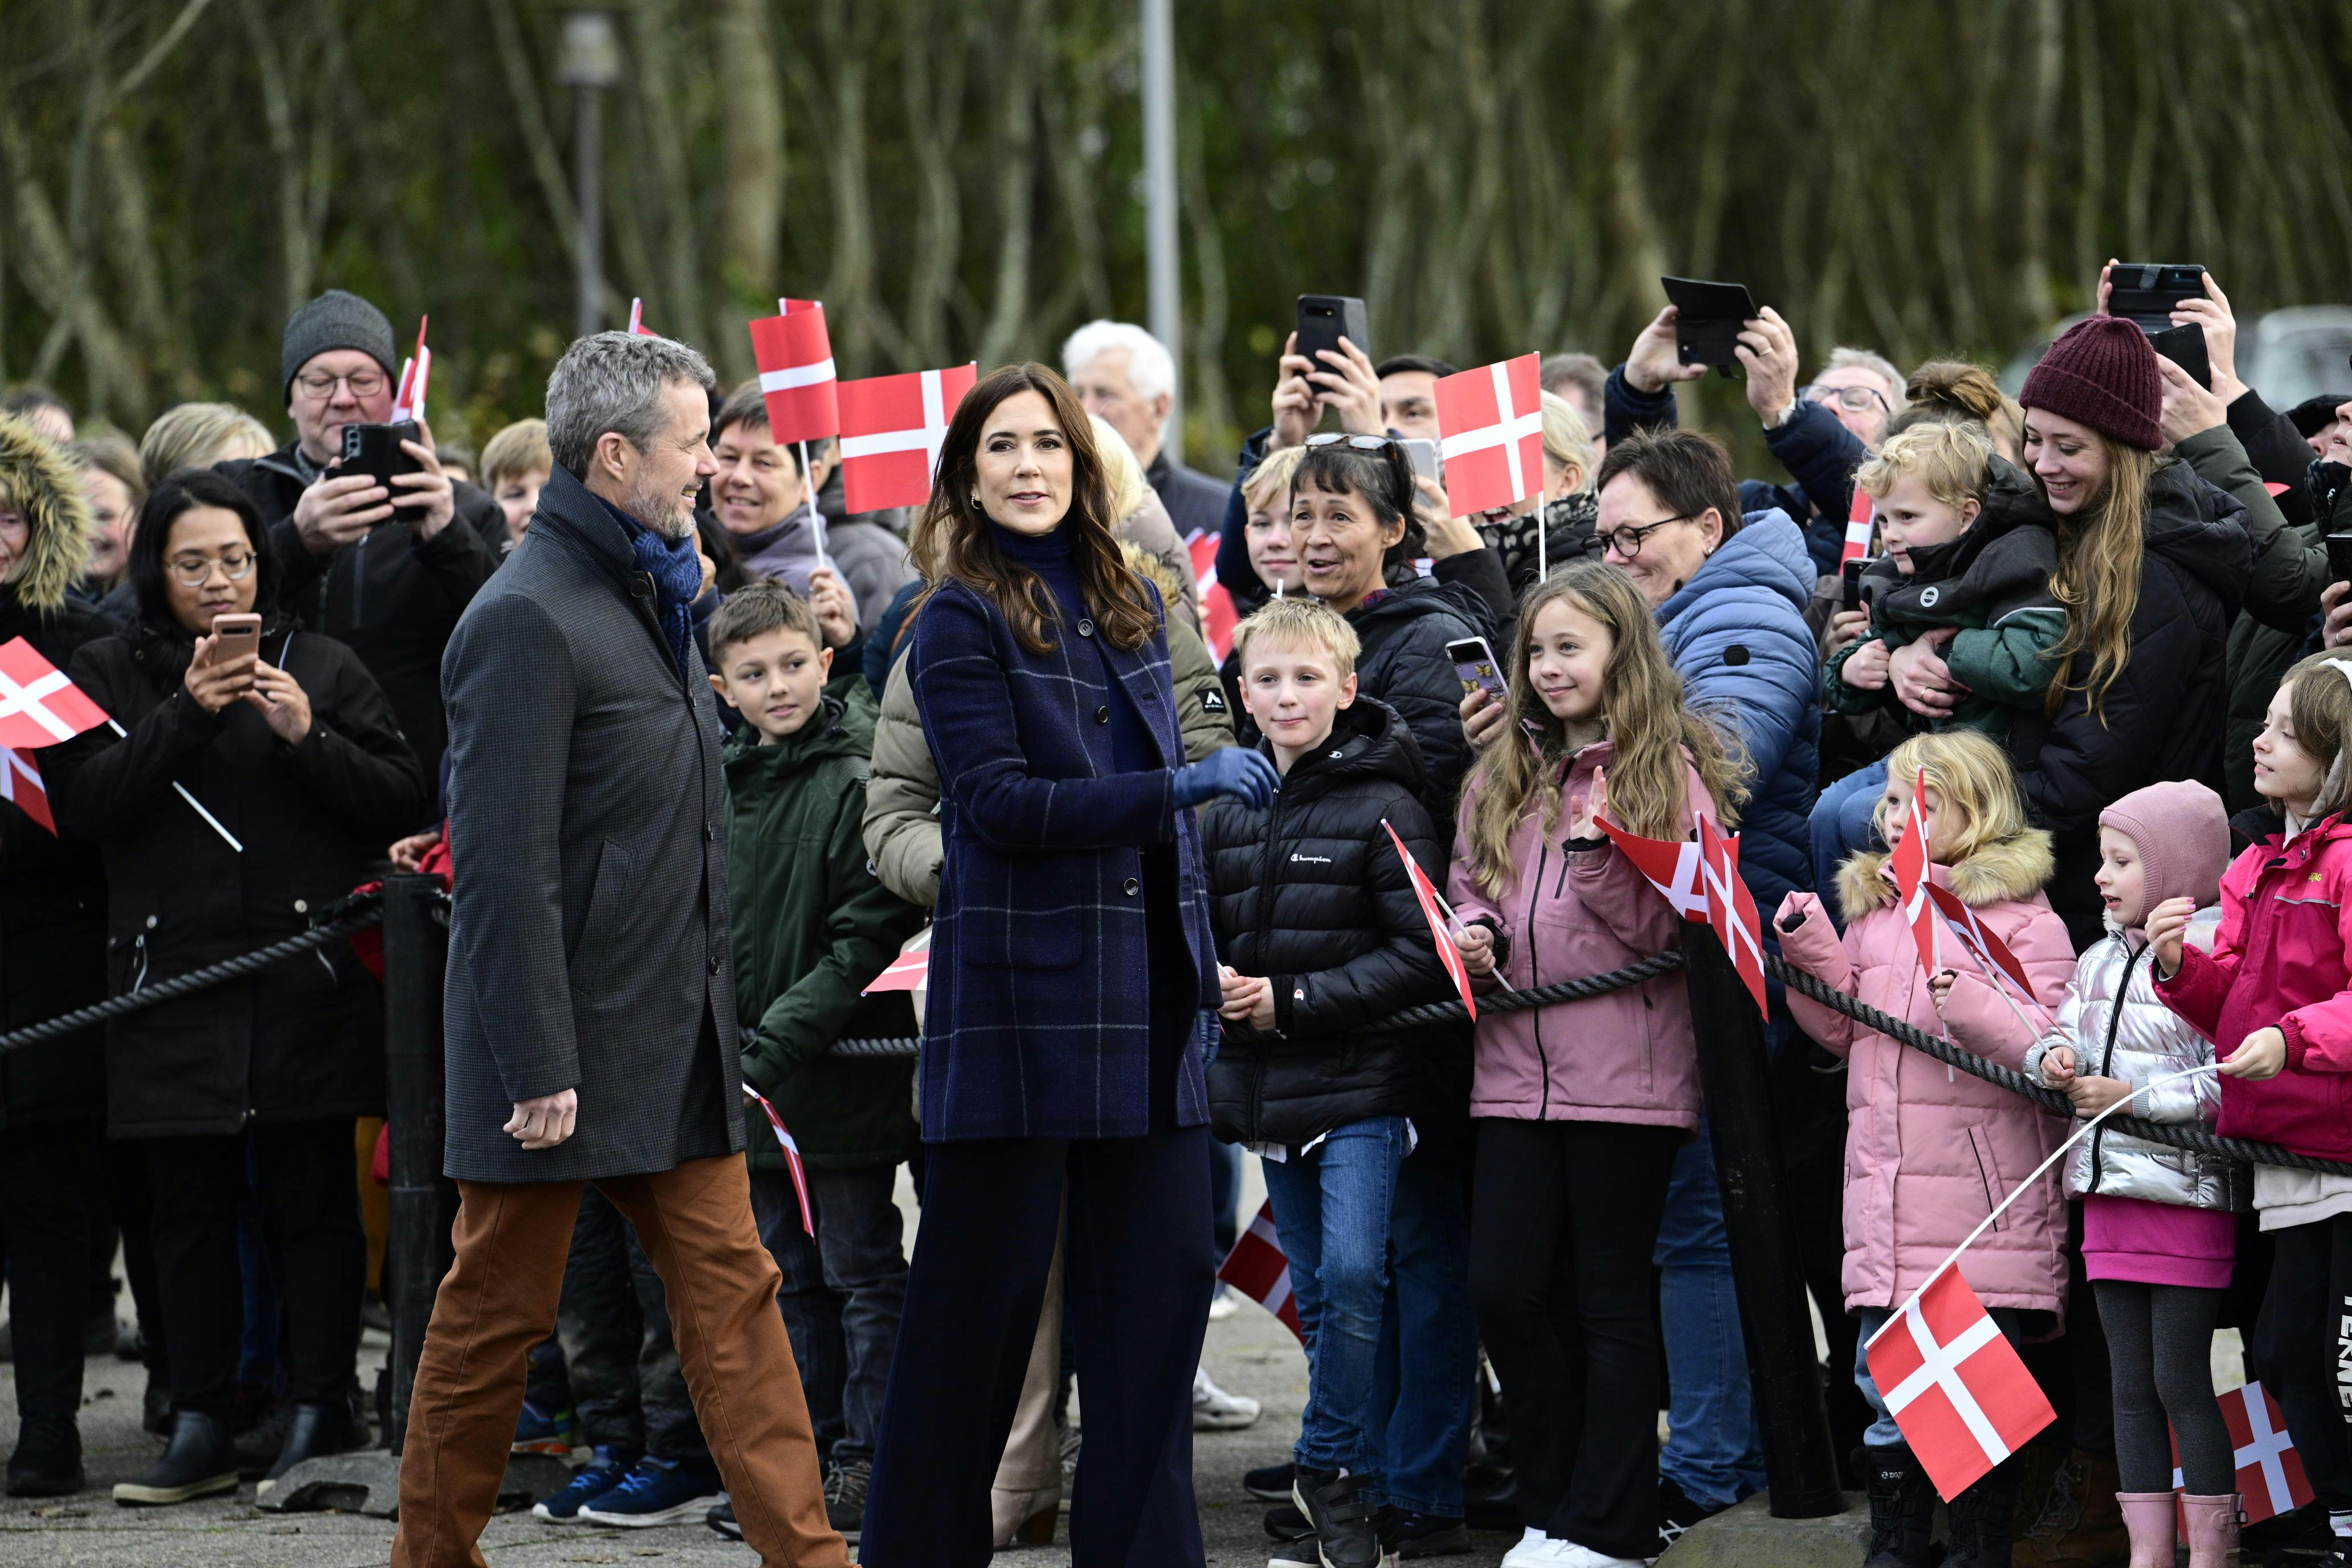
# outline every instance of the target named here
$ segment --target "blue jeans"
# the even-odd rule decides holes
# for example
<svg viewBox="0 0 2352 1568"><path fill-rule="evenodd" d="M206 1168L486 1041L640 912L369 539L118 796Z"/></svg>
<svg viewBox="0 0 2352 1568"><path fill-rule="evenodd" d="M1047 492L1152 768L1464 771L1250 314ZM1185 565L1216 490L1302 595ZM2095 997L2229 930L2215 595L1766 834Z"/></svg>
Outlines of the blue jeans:
<svg viewBox="0 0 2352 1568"><path fill-rule="evenodd" d="M1468 1177L1464 1164L1426 1144L1404 1163L1398 1184L1391 1247L1391 1285L1383 1307L1377 1403L1387 1413L1387 1476L1371 1499L1410 1511L1454 1519L1465 1515L1462 1480L1475 1405L1478 1331L1469 1293Z"/></svg>
<svg viewBox="0 0 2352 1568"><path fill-rule="evenodd" d="M871 1463L906 1296L908 1274L901 1215L894 1200L896 1164L842 1170L807 1168L805 1173L817 1234L814 1241L805 1234L790 1175L770 1168L751 1170L751 1194L756 1224L782 1276L778 1297L819 1441L831 1436L831 1464Z"/></svg>
<svg viewBox="0 0 2352 1568"><path fill-rule="evenodd" d="M1376 1489L1384 1472L1386 1439L1379 1428L1375 1368L1380 1354L1391 1218L1407 1139L1402 1117L1374 1117L1337 1128L1309 1152L1264 1163L1263 1171L1283 1249L1286 1255L1307 1348L1310 1383L1295 1455L1297 1465L1319 1470L1348 1469Z"/></svg>
<svg viewBox="0 0 2352 1568"><path fill-rule="evenodd" d="M1766 1481L1723 1210L1707 1131L1703 1121L1697 1137L1676 1153L1654 1256L1660 1273L1661 1318L1670 1377L1669 1439L1660 1453L1659 1470L1695 1501L1725 1508L1762 1489Z"/></svg>
<svg viewBox="0 0 2352 1568"><path fill-rule="evenodd" d="M1906 1439L1885 1404L1870 1373L1867 1356L1869 1341L1894 1314L1890 1309L1863 1308L1857 1313L1860 1326L1856 1344L1854 1373L1855 1384L1874 1413L1874 1420L1864 1435L1864 1445L1872 1447L1889 1447L1905 1446ZM1988 1308L1988 1314L2013 1348L2021 1344L2021 1318L2017 1309Z"/></svg>
<svg viewBox="0 0 2352 1568"><path fill-rule="evenodd" d="M1842 929L1834 892L1838 869L1846 858L1875 843L1874 810L1886 784L1887 767L1883 760L1863 767L1822 789L1810 818L1811 843L1814 867L1814 887ZM1759 911L1768 921L1775 911Z"/></svg>

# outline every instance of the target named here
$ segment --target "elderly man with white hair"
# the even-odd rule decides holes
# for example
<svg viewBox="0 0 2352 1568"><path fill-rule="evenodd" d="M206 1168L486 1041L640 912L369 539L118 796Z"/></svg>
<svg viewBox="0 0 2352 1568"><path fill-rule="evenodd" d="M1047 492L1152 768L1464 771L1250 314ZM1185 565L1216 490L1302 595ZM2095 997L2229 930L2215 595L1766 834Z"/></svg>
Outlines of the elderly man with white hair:
<svg viewBox="0 0 2352 1568"><path fill-rule="evenodd" d="M1173 405L1174 364L1167 348L1140 325L1098 319L1079 328L1066 341L1061 353L1066 376L1084 406L1118 431L1143 468L1146 479L1160 498L1180 537L1189 541L1204 531L1214 532L1223 528L1230 486L1171 459L1163 444L1164 428Z"/></svg>

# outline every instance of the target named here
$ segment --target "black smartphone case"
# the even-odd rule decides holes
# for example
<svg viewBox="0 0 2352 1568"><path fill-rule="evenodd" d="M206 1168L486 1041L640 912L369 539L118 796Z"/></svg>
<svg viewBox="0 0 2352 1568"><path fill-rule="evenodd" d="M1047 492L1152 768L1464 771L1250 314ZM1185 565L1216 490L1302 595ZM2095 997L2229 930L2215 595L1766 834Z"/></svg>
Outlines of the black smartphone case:
<svg viewBox="0 0 2352 1568"><path fill-rule="evenodd" d="M1318 351L1339 352L1339 338L1343 335L1369 358L1374 358L1369 342L1367 309L1363 300L1358 297L1299 296L1297 323L1297 352L1318 369L1329 369L1328 363L1318 357Z"/></svg>
<svg viewBox="0 0 2352 1568"><path fill-rule="evenodd" d="M418 426L413 420L386 425L347 425L342 428L343 452L339 475L366 474L389 489L392 477L421 471L421 465L402 448L401 442L422 440Z"/></svg>
<svg viewBox="0 0 2352 1568"><path fill-rule="evenodd" d="M1744 284L1666 277L1660 279L1670 302L1677 307L1676 331L1678 358L1683 364L1709 364L1727 378L1740 378L1743 374L1735 352L1744 322L1759 314L1751 295Z"/></svg>

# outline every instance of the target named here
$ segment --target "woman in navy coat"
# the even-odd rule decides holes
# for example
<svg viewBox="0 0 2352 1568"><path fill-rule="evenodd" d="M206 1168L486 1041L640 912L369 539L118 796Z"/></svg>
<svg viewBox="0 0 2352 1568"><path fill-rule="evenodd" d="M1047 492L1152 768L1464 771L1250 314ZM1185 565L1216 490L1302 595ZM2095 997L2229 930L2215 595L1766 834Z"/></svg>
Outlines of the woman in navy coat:
<svg viewBox="0 0 2352 1568"><path fill-rule="evenodd" d="M1192 1483L1191 1394L1213 1279L1203 1060L1221 996L1192 806L1221 794L1263 805L1278 782L1264 758L1234 747L1185 765L1159 595L1119 562L1107 481L1085 413L1061 377L1034 363L998 370L968 392L949 426L913 547L928 585L914 612L910 678L929 745L940 768L944 851L919 1080L927 1154L923 1214L876 1457L860 1555L869 1568L956 1568L992 1557L991 1479L1013 1415L1066 1200L1068 1304L1087 1420L1071 1519L1074 1564L1197 1564L1203 1559Z"/></svg>

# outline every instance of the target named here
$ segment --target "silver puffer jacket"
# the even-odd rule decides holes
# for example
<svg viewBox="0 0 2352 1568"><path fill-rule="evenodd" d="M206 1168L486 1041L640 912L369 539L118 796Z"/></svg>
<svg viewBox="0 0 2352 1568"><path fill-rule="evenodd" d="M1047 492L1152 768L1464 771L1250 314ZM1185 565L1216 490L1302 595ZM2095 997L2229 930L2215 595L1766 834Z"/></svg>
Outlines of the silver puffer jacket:
<svg viewBox="0 0 2352 1568"><path fill-rule="evenodd" d="M2111 929L2107 936L2079 956L2075 978L2058 1013L2059 1032L2046 1035L2031 1048L2024 1063L2025 1074L2041 1081L2043 1056L2057 1045L2073 1047L2079 1075L2112 1078L2131 1084L2137 1092L2128 1114L2154 1121L2213 1126L2220 1108L2219 1079L2210 1076L2166 1084L2148 1093L2146 1084L2215 1061L2213 1046L2160 1000L2154 992L2153 958L2133 937ZM2251 1201L2248 1167L2221 1156L2173 1148L2113 1131L2110 1121L2078 1145L2066 1165L2064 1186L2069 1197L2095 1193L2220 1211L2243 1211ZM2208 908L2194 917L2186 940L2201 948L2210 947L2219 918L2219 909Z"/></svg>

